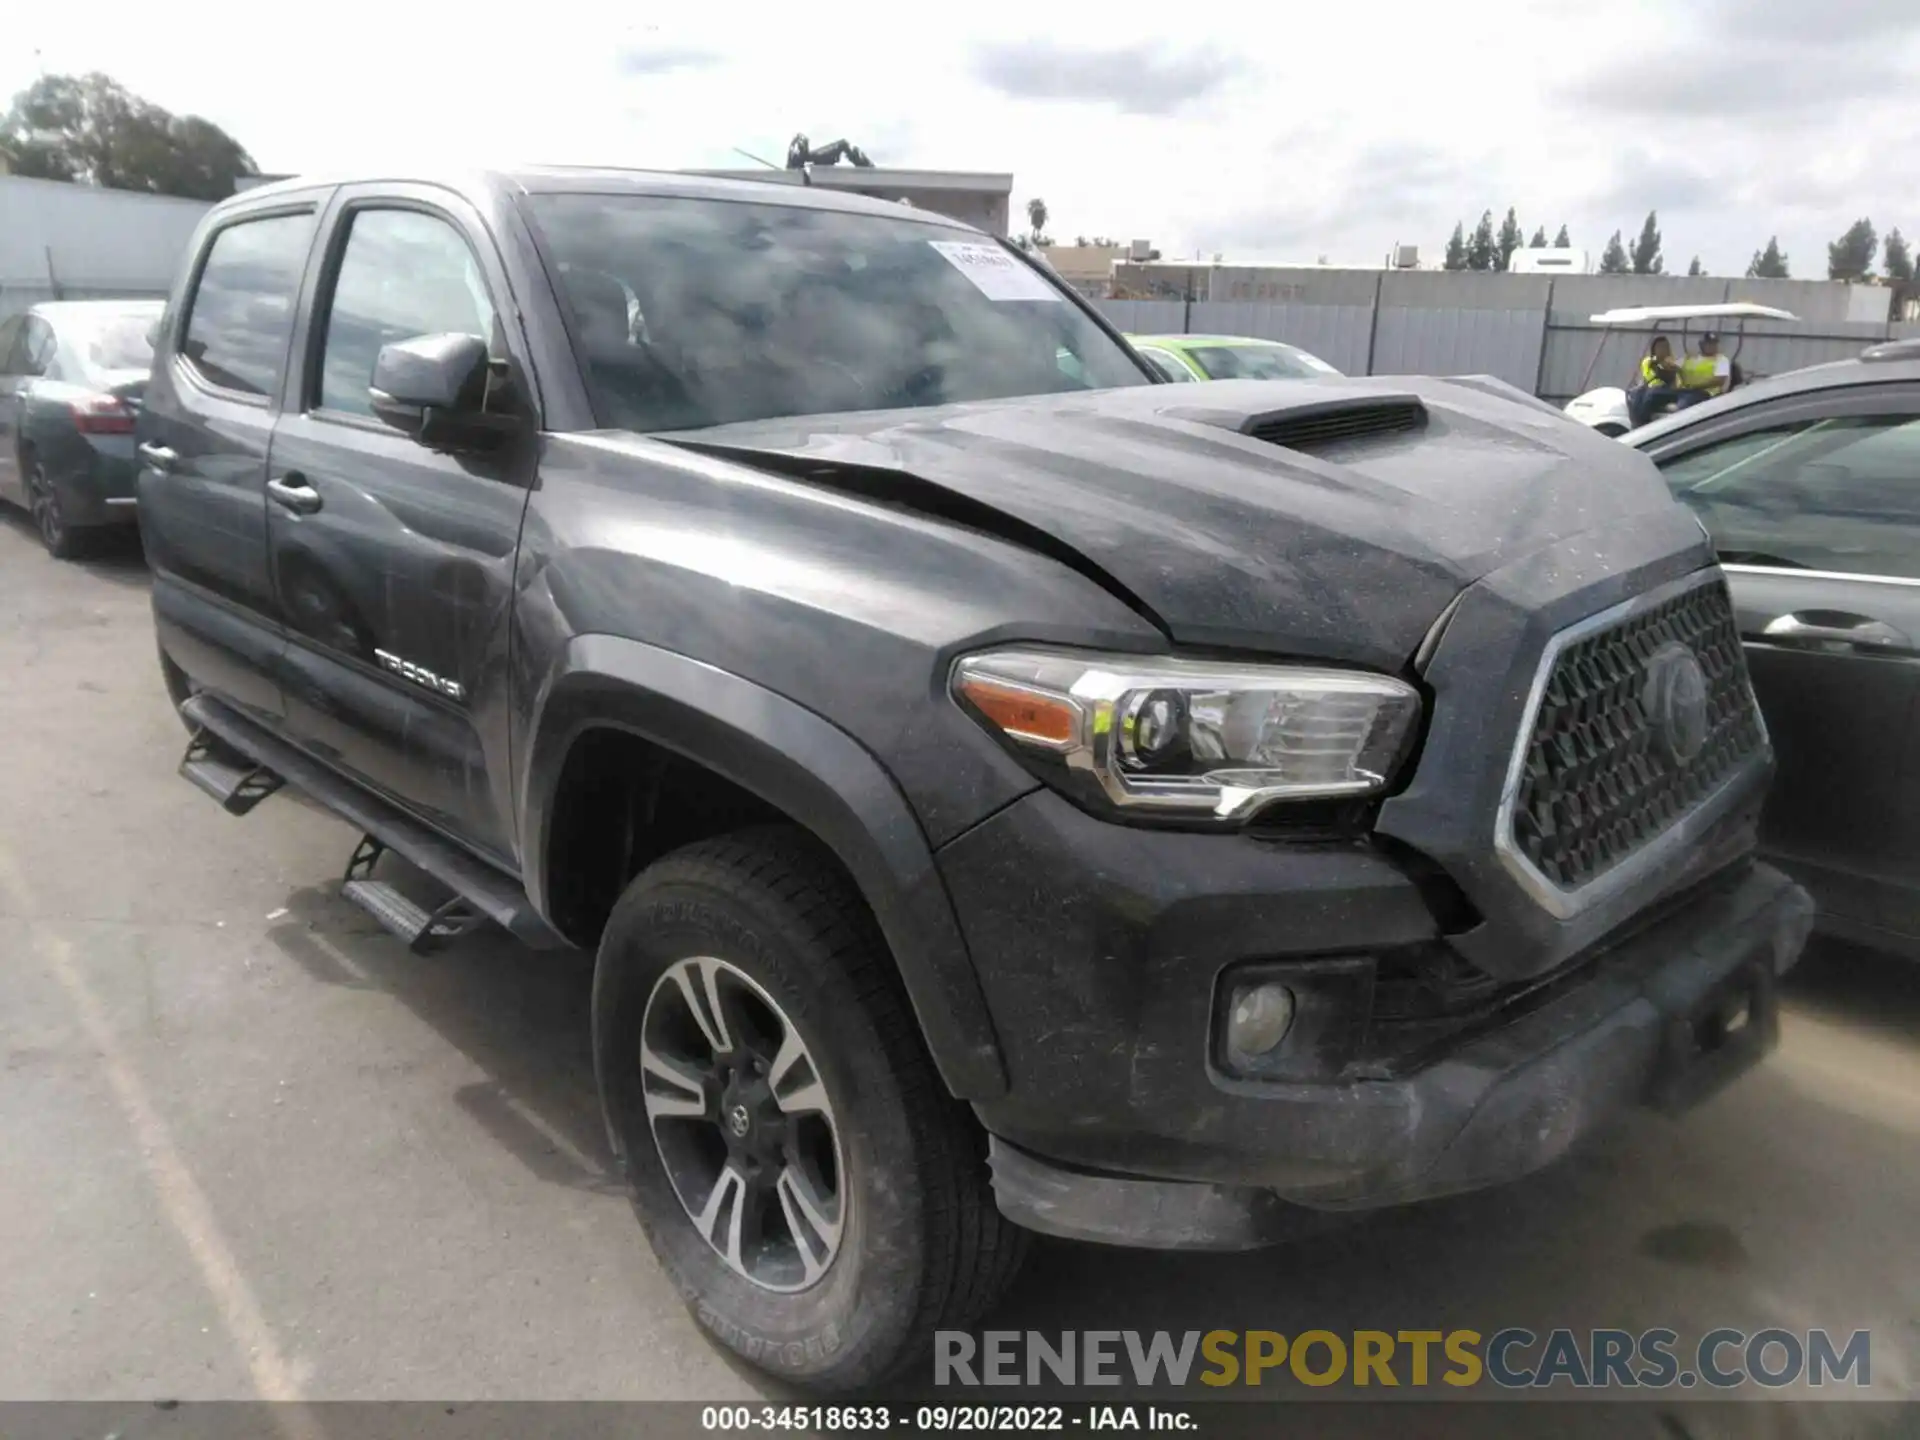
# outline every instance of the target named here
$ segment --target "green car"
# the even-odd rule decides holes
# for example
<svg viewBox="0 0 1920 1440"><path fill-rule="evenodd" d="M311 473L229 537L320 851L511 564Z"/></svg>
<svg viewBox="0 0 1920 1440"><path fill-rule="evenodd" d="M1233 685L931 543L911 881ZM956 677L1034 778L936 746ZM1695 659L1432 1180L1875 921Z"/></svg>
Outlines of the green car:
<svg viewBox="0 0 1920 1440"><path fill-rule="evenodd" d="M1180 382L1203 380L1312 378L1343 373L1313 354L1291 345L1259 338L1185 334L1177 335L1127 335L1134 349L1168 380Z"/></svg>

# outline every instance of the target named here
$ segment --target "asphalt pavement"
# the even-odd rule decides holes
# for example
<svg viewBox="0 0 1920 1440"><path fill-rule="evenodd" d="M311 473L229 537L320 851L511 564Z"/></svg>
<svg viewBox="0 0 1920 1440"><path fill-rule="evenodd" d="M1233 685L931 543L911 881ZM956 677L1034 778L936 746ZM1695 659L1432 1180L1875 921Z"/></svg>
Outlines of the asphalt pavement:
<svg viewBox="0 0 1920 1440"><path fill-rule="evenodd" d="M589 958L532 954L489 934L427 958L412 955L334 893L356 837L343 824L285 791L242 820L229 817L174 773L185 739L155 664L145 569L133 545L80 565L50 561L18 515L2 513L0 537L0 1399L749 1399L765 1386L704 1342L651 1257L612 1174L595 1103L587 1041ZM993 1328L1138 1330L1575 1327L1871 1330L1874 1393L1920 1396L1920 966L1829 948L1808 959L1789 987L1782 1048L1762 1069L1681 1121L1640 1115L1553 1169L1507 1189L1380 1215L1309 1243L1246 1256L1173 1256L1045 1242Z"/></svg>

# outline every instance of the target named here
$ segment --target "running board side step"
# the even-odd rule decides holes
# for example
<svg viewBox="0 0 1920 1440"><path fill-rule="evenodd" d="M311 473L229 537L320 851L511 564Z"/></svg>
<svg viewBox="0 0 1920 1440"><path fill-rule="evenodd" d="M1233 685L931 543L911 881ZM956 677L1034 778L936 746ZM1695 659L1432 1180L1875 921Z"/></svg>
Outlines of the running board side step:
<svg viewBox="0 0 1920 1440"><path fill-rule="evenodd" d="M569 945L534 909L516 877L475 856L386 801L355 786L326 766L219 701L202 694L190 697L179 709L191 728L216 738L241 756L300 791L461 898L473 915L493 922L533 949L563 949ZM446 927L459 917L432 912L438 930L429 944L452 936ZM359 873L348 876L386 893L392 888ZM392 929L385 916L363 905L385 927ZM420 932L415 928L401 934L411 945ZM396 922L413 918L389 906Z"/></svg>
<svg viewBox="0 0 1920 1440"><path fill-rule="evenodd" d="M403 941L415 954L425 954L467 934L484 922L484 917L471 910L459 896L429 912L392 886L378 880L345 880L340 894L379 923L383 928Z"/></svg>
<svg viewBox="0 0 1920 1440"><path fill-rule="evenodd" d="M284 778L265 766L236 756L203 727L195 733L179 766L179 774L219 803L230 815L242 816L280 789Z"/></svg>
<svg viewBox="0 0 1920 1440"><path fill-rule="evenodd" d="M393 886L372 878L373 869L388 848L375 836L364 835L349 861L341 889L341 896L357 906L393 935L403 940L415 954L424 954L465 935L483 923L486 918L472 908L464 898L455 896L429 911Z"/></svg>

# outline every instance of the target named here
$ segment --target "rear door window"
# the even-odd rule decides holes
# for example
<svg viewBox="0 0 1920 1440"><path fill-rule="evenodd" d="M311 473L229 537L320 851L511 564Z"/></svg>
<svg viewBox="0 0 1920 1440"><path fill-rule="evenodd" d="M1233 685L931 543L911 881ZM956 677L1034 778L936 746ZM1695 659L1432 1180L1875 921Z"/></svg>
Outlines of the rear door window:
<svg viewBox="0 0 1920 1440"><path fill-rule="evenodd" d="M293 323L298 287L317 222L313 212L241 220L217 232L192 296L181 354L207 384L244 395L266 397L275 394L284 368Z"/></svg>

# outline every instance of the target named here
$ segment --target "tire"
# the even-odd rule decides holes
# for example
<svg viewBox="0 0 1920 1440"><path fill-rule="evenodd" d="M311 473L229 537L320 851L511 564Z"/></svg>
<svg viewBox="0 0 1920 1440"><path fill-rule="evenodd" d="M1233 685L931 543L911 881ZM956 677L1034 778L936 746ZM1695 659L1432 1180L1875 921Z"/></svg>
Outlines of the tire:
<svg viewBox="0 0 1920 1440"><path fill-rule="evenodd" d="M86 531L66 525L58 485L50 479L39 459L30 452L22 457L25 474L25 487L34 524L44 547L54 559L72 560L86 553L89 537Z"/></svg>
<svg viewBox="0 0 1920 1440"><path fill-rule="evenodd" d="M599 949L593 992L594 1055L604 1113L642 1228L698 1324L720 1343L768 1373L818 1392L841 1391L878 1383L929 1351L934 1330L971 1325L1013 1281L1028 1238L995 1208L985 1160L984 1136L964 1105L947 1094L926 1053L894 964L862 900L833 861L799 829L769 826L691 845L656 862L633 882L613 910ZM744 1129L727 1131L750 1093L723 1057L765 1052L790 1032L805 1056L781 1070L782 1041L766 1082L788 1098L762 1097ZM699 994L717 998L729 1046L715 1045L694 1012ZM832 1223L804 1225L782 1191L791 1172L806 1172L812 1207L798 1213ZM662 1060L688 1074L704 1055L721 1065L720 1077L669 1085L659 1079ZM734 1261L695 1222L702 1208L716 1218L706 1229L719 1238L758 1233L761 1244L734 1243ZM752 1182L706 1181L721 1156ZM702 1115L648 1115L665 1098ZM642 1049L656 1068L643 1084ZM709 977L704 993L680 985Z"/></svg>

